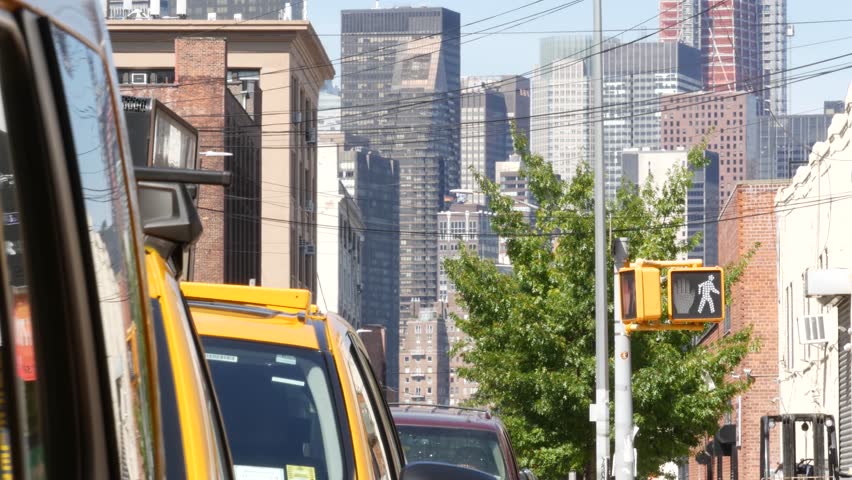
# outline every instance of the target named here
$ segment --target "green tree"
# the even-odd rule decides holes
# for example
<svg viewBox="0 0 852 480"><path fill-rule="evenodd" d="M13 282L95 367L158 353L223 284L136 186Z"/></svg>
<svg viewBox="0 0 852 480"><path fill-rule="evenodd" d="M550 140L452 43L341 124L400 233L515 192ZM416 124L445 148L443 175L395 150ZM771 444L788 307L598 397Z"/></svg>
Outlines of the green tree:
<svg viewBox="0 0 852 480"><path fill-rule="evenodd" d="M588 419L589 405L594 398L595 304L593 197L593 174L587 166L581 164L571 182L560 181L544 158L529 153L525 138L515 135L515 146L522 156L522 174L539 205L533 228L513 206L513 199L501 195L496 184L480 177L480 187L491 199L492 229L508 239L508 253L514 267L511 274L500 273L493 263L467 251L444 264L469 318L454 318L457 324L470 340L455 346L452 355L461 355L467 364L458 374L480 384L474 403L492 406L508 426L522 463L533 468L544 480L562 479L573 469L593 476L594 426ZM709 348L693 346L694 334L679 332L642 333L632 335L635 421L640 430L636 438L639 475L654 473L662 463L686 456L704 434L718 429L718 419L730 408L730 400L748 387L747 383L726 377L753 347L748 330L727 337ZM651 180L640 186L625 183L609 209L609 227L614 235L628 237L633 258L669 259L692 248L698 238L678 241L677 232L684 223L685 197L694 177L688 167L675 167L661 188L655 188ZM689 153L689 164L699 169L705 166L702 144Z"/></svg>

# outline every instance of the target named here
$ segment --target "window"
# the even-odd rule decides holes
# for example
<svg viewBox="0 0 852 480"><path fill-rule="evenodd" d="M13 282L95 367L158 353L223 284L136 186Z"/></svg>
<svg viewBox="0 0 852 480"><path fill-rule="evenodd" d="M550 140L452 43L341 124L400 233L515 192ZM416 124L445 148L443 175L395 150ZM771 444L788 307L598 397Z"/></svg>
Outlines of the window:
<svg viewBox="0 0 852 480"><path fill-rule="evenodd" d="M12 154L7 133L7 122L3 95L0 91L0 206L4 217L3 236L5 246L2 250L2 260L9 275L2 287L2 291L9 291L12 302L11 312L3 312L2 317L11 319L10 329L14 334L14 342L10 342L15 351L16 363L8 369L3 364L0 372L13 378L19 389L24 393L20 408L25 411L38 404L38 396L32 385L37 381L35 366L35 346L33 342L30 304L29 281L24 270L24 256L29 254L25 249L21 238L18 195L16 177L12 164ZM40 436L41 429L36 411L26 412L25 418L27 431L24 437L26 446L32 451L43 448ZM6 391L0 390L0 428L7 432L9 415ZM0 475L12 477L10 459L0 464ZM6 342L2 342L2 347L7 347ZM14 449L14 453L23 453Z"/></svg>
<svg viewBox="0 0 852 480"><path fill-rule="evenodd" d="M393 429L393 423L388 412L380 407L385 405L368 363L359 353L356 346L352 344L346 360L349 365L353 385L362 415L365 421L370 449L373 458L374 468L380 479L387 480L395 476L396 472L391 472L391 468L397 469L389 449L391 445L389 439L393 434L389 429ZM420 394L420 387L416 387L417 393Z"/></svg>
<svg viewBox="0 0 852 480"><path fill-rule="evenodd" d="M496 433L491 431L482 431L453 428L398 425L400 440L407 452L409 462L424 461L435 461L473 468L490 474L500 480L510 479L506 460L503 456Z"/></svg>
<svg viewBox="0 0 852 480"><path fill-rule="evenodd" d="M321 352L293 347L204 336L202 342L216 389L232 453L236 478L241 478L240 470L274 465L283 470L281 459L287 459L287 464L309 466L313 478L317 480L342 480L347 477L342 454L342 441L329 380L331 374Z"/></svg>
<svg viewBox="0 0 852 480"><path fill-rule="evenodd" d="M52 35L57 57L62 86L68 105L67 112L76 157L83 204L88 221L89 242L100 304L100 327L105 343L105 352L108 358L147 358L147 329L140 297L140 269L135 253L134 237L128 234L132 229L129 207L126 201L128 190L123 173L117 170L122 161L117 140L118 134L110 90L92 87L107 84L105 67L100 57L77 39L53 26ZM149 390L150 376L146 362L118 362L105 360L104 364L109 365L110 386L116 436L123 447L121 463L141 478L153 474L153 427L149 412L153 410L153 397Z"/></svg>

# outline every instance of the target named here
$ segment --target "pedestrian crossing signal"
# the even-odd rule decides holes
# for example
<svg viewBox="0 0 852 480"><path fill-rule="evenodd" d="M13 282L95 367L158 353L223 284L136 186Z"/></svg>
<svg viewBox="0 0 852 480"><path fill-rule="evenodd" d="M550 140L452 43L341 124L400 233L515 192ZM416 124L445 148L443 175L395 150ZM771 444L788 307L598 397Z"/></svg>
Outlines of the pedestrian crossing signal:
<svg viewBox="0 0 852 480"><path fill-rule="evenodd" d="M719 267L707 267L703 268L671 268L668 273L668 309L670 321L676 324L706 322L719 322L724 318L725 306L724 271Z"/></svg>
<svg viewBox="0 0 852 480"><path fill-rule="evenodd" d="M619 284L621 304L621 321L626 324L658 321L662 317L661 300L660 272L658 268L644 266L619 269Z"/></svg>

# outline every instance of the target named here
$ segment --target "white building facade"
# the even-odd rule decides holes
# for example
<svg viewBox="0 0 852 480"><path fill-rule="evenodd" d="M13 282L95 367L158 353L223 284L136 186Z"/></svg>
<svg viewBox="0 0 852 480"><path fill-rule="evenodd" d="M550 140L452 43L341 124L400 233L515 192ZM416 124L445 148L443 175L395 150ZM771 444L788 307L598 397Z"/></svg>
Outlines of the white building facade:
<svg viewBox="0 0 852 480"><path fill-rule="evenodd" d="M778 311L779 345L778 379L781 392L777 402L781 413L828 413L837 418L840 464L842 471L852 467L852 342L850 338L850 294L852 290L852 224L842 217L852 209L852 113L852 87L846 97L846 111L835 115L824 140L814 145L807 165L799 168L788 187L782 188L776 196L779 307Z"/></svg>
<svg viewBox="0 0 852 480"><path fill-rule="evenodd" d="M362 284L361 263L365 227L357 204L338 178L339 148L334 148L337 144L326 144L319 148L317 181L318 189L317 215L319 219L317 231L317 247L315 253L317 259L318 297L315 301L321 309L339 314L356 329L362 324L361 297Z"/></svg>

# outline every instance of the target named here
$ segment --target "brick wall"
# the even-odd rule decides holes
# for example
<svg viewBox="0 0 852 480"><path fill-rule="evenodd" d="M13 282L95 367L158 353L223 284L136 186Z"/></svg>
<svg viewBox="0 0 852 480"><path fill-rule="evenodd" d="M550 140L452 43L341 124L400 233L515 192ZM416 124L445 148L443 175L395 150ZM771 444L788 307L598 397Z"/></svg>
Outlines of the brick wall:
<svg viewBox="0 0 852 480"><path fill-rule="evenodd" d="M121 94L156 98L199 130L199 140L198 151L222 151L224 146L227 57L227 44L224 38L184 37L175 40L175 85L121 85ZM205 230L195 246L194 281L220 283L224 282L224 251L225 225L224 216L225 204L223 186L201 186L197 205ZM198 157L199 167L208 170L224 170L225 157Z"/></svg>
<svg viewBox="0 0 852 480"><path fill-rule="evenodd" d="M738 451L739 478L748 479L760 478L760 416L779 413L778 405L772 401L780 394L776 379L778 375L778 338L776 226L774 210L775 194L786 182L745 182L735 185L729 202L722 212L719 228L719 252L720 264L727 265L742 258L756 242L762 243L738 283L732 289L732 302L730 310L730 331L735 332L751 326L754 338L760 342L760 351L748 354L736 373L749 368L754 376L751 388L741 396L741 446ZM707 467L696 463L694 456L690 459L689 474L690 480L705 480ZM724 323L720 324L702 343L708 346L726 334ZM730 474L730 465L726 457L723 470L726 479ZM737 400L733 399L733 422L737 421ZM779 458L779 453L774 453L773 458Z"/></svg>

